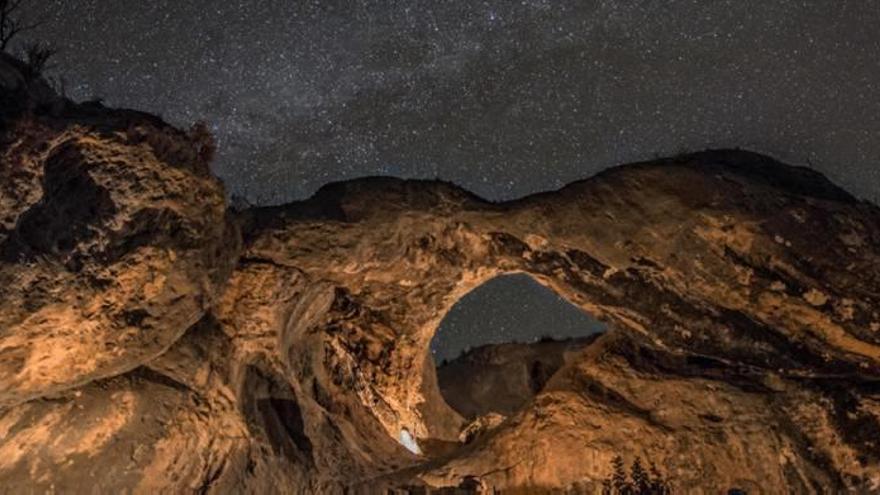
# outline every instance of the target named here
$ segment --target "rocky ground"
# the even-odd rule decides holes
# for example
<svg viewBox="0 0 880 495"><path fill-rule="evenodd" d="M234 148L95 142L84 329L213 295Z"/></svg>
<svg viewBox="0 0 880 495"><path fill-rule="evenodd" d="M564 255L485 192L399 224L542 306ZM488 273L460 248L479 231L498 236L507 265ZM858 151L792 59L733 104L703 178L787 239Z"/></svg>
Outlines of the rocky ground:
<svg viewBox="0 0 880 495"><path fill-rule="evenodd" d="M618 167L559 190L505 203L489 203L449 183L376 178L327 185L308 201L236 212L228 210L222 185L209 171L210 147L198 130L180 131L149 115L65 101L13 59L0 59L0 439L0 490L11 493L378 493L390 486L481 486L509 493L595 493L612 472L612 458L650 461L679 493L719 493L736 487L752 493L868 493L880 490L880 313L880 210L840 190L819 174L744 151L714 151ZM565 363L523 408L461 439L470 423L442 400L428 347L439 322L459 297L496 275L524 272L607 324L610 330ZM413 455L398 442L404 429L423 449Z"/></svg>

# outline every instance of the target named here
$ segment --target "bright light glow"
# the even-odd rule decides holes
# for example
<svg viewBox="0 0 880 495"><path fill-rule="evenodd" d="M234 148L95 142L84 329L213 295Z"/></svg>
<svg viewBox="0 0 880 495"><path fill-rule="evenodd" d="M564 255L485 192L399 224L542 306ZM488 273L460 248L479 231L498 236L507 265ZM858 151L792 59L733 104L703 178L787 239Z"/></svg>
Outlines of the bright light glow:
<svg viewBox="0 0 880 495"><path fill-rule="evenodd" d="M420 449L414 437L410 433L407 429L401 429L399 437L399 442L406 448L410 451L415 454L420 455L421 453Z"/></svg>

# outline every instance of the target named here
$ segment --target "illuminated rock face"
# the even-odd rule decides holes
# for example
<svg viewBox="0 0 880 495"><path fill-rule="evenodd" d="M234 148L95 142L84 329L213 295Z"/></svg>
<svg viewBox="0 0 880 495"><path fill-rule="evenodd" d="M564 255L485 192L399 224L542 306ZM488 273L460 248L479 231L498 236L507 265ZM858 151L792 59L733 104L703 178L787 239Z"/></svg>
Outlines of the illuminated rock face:
<svg viewBox="0 0 880 495"><path fill-rule="evenodd" d="M152 117L134 112L74 108L57 99L52 117L37 111L35 117L3 107L2 124L6 129L0 154L0 285L3 289L0 312L0 406L8 406L123 373L163 353L209 309L235 263L239 237L232 222L227 219L224 190L187 135Z"/></svg>
<svg viewBox="0 0 880 495"><path fill-rule="evenodd" d="M334 493L354 484L368 491L395 484L455 485L470 475L493 487L595 488L610 473L612 456L649 459L683 492L760 488L770 493L877 489L880 484L877 447L880 411L880 210L855 200L818 175L745 152L714 152L616 168L558 191L493 205L447 183L372 179L328 185L307 202L246 211L229 223L220 184L208 173L191 138L147 116L55 101L35 106L33 119L6 110L0 154L0 287L0 486L15 491L266 492ZM612 328L561 368L528 406L460 450L454 444L466 422L442 401L427 348L436 326L459 297L496 275L525 272ZM401 439L429 457L442 450L445 457L429 464L400 444ZM31 98L7 88L3 98Z"/></svg>
<svg viewBox="0 0 880 495"><path fill-rule="evenodd" d="M795 489L870 484L880 473L870 439L851 429L856 423L877 431L877 394L872 380L878 373L877 255L880 244L880 213L875 207L860 203L809 170L791 168L750 153L713 152L653 163L620 167L558 191L503 204L488 204L448 184L376 179L329 185L308 202L250 212L244 257L298 269L335 287L334 301L320 323L309 331L323 336L326 345L309 353L321 353L341 385L324 384L333 400L358 395L391 438L404 428L420 439L449 437L456 419L435 405L436 387L432 374L422 372L428 344L438 322L460 296L500 273L525 272L614 328L575 363L563 369L529 408L500 427L477 448L423 475L431 484L455 484L466 475L505 469L488 478L494 486L570 486L607 477L613 455L654 459L680 487L705 486L709 492L737 486Z"/></svg>
<svg viewBox="0 0 880 495"><path fill-rule="evenodd" d="M536 394L542 391L550 378L567 363L580 356L581 351L602 334L595 333L583 338L559 340L543 339L539 342L490 344L468 350L458 357L437 367L438 384L447 403L460 414L470 420L491 414L509 416L523 409Z"/></svg>

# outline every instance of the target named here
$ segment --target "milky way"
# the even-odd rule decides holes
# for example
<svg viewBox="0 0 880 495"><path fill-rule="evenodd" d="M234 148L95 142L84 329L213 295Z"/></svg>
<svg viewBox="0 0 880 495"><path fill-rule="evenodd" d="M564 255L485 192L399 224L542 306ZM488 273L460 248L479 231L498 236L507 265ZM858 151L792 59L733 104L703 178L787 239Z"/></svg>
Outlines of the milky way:
<svg viewBox="0 0 880 495"><path fill-rule="evenodd" d="M326 182L374 174L448 179L496 201L554 188L614 164L715 147L741 147L765 152L789 162L814 167L859 196L877 200L880 187L880 4L868 0L595 1L395 1L357 2L122 0L54 0L31 3L48 22L32 35L61 48L54 73L64 76L68 93L76 99L102 98L107 104L149 110L181 126L204 118L219 137L220 153L215 169L232 193L258 204L274 204L305 197ZM518 298L537 297L534 289L522 288Z"/></svg>
<svg viewBox="0 0 880 495"><path fill-rule="evenodd" d="M233 192L258 203L277 203L307 196L327 181L378 174L449 179L491 199L509 198L561 186L613 164L708 147L744 147L767 152L790 162L812 165L857 194L871 198L880 190L880 33L880 5L871 1L542 1L379 1L375 2L58 0L44 2L48 23L34 36L54 42L62 51L57 70L67 77L70 94L77 98L103 97L107 103L158 112L179 125L205 118L220 136L221 154L216 169Z"/></svg>

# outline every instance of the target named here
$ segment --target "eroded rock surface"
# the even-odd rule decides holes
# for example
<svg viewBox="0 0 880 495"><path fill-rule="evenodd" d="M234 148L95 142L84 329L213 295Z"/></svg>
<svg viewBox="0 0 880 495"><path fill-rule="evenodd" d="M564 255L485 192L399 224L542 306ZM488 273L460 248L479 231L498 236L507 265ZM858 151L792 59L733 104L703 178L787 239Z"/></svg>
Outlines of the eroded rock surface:
<svg viewBox="0 0 880 495"><path fill-rule="evenodd" d="M101 110L74 105L57 98L43 110L4 108L2 119L3 131L0 152L0 287L4 287L0 307L0 406L14 404L126 372L164 352L209 309L235 262L238 235L227 216L223 189L187 135L150 116L133 112ZM29 98L20 87L19 101Z"/></svg>
<svg viewBox="0 0 880 495"><path fill-rule="evenodd" d="M457 412L469 420L492 413L506 416L517 412L542 390L553 375L599 335L594 334L586 338L561 340L546 339L532 343L487 344L467 351L460 356L439 366L437 370L438 385L446 402Z"/></svg>
<svg viewBox="0 0 880 495"><path fill-rule="evenodd" d="M851 197L818 174L747 152L717 151L619 167L556 191L501 204L487 202L447 183L375 178L328 185L306 202L242 212L231 223L220 183L210 175L199 141L147 115L67 102L51 95L4 60L0 72L4 105L0 167L0 462L0 487L8 492L272 493L341 493L346 486L370 493L395 485L452 486L466 479L501 489L595 490L610 473L612 456L653 460L673 485L689 493L714 493L734 487L766 493L880 490L880 386L880 209ZM466 446L458 441L468 422L443 402L428 352L431 334L457 299L491 277L511 272L525 272L609 325L611 330L562 367L533 400ZM414 455L398 442L409 434L423 450Z"/></svg>

